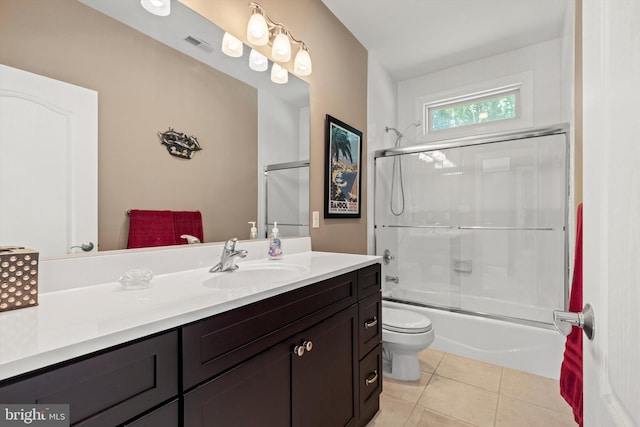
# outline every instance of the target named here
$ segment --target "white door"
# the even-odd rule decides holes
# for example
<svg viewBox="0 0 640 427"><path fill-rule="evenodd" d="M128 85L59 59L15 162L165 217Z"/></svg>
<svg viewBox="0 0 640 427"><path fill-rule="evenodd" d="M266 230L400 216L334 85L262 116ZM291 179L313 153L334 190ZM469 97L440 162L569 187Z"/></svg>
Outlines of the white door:
<svg viewBox="0 0 640 427"><path fill-rule="evenodd" d="M6 66L0 64L0 245L24 246L37 250L41 256L52 256L81 251L70 247L90 243L97 251L97 92Z"/></svg>
<svg viewBox="0 0 640 427"><path fill-rule="evenodd" d="M585 426L603 427L616 426L640 426L640 0L583 0L584 130L584 288L583 301L593 306L596 324L594 341L584 338L584 404Z"/></svg>

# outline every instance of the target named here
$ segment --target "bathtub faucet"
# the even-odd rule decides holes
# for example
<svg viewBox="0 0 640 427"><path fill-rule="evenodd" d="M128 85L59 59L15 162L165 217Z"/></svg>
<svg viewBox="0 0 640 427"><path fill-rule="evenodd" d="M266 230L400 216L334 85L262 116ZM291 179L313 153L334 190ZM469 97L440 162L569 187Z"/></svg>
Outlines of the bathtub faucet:
<svg viewBox="0 0 640 427"><path fill-rule="evenodd" d="M247 254L247 250L236 250L237 237L227 241L224 246L219 262L209 270L211 272L232 271L238 268L236 264L237 258L244 258Z"/></svg>
<svg viewBox="0 0 640 427"><path fill-rule="evenodd" d="M400 283L399 282L399 280L398 276L392 276L386 275L385 277L385 281L388 282L392 282L396 284Z"/></svg>

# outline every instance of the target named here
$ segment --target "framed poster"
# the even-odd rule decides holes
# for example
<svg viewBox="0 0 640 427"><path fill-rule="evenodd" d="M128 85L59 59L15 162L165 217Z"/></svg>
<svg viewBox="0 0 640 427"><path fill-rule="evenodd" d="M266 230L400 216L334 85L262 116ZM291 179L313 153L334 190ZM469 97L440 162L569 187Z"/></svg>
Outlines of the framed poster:
<svg viewBox="0 0 640 427"><path fill-rule="evenodd" d="M325 167L325 218L361 218L361 182L362 132L327 114L326 118L325 137L326 152Z"/></svg>

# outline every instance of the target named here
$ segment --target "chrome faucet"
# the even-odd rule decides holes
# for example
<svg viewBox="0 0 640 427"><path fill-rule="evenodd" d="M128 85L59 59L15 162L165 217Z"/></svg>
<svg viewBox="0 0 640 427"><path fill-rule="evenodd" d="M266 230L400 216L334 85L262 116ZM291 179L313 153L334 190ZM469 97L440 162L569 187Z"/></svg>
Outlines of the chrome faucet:
<svg viewBox="0 0 640 427"><path fill-rule="evenodd" d="M214 273L212 272L232 271L238 268L236 262L238 257L243 258L247 255L247 250L236 250L235 247L237 242L237 238L233 238L225 242L223 250L219 262L208 271Z"/></svg>

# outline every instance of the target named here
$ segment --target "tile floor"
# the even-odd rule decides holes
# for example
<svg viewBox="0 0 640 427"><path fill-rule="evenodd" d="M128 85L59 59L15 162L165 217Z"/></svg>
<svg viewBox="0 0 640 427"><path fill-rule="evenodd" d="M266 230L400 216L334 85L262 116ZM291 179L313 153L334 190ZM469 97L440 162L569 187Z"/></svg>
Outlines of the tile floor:
<svg viewBox="0 0 640 427"><path fill-rule="evenodd" d="M380 399L380 410L366 427L461 427L465 426L496 427L576 427L571 410L559 393L558 381L433 350L427 349L420 353L421 379L414 382L400 382L384 377L383 390Z"/></svg>

